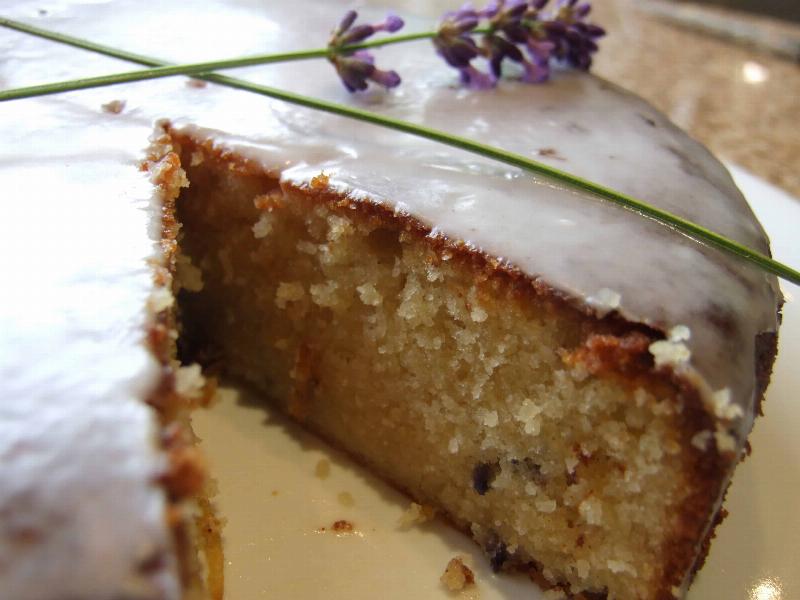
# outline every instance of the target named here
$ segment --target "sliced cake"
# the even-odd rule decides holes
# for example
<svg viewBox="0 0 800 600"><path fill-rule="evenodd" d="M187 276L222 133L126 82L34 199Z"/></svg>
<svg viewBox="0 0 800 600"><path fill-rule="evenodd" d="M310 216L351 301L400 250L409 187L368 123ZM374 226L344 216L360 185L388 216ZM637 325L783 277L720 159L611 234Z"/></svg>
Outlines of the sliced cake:
<svg viewBox="0 0 800 600"><path fill-rule="evenodd" d="M482 545L495 569L522 569L569 593L623 600L680 599L705 556L734 467L743 455L775 354L780 294L774 278L652 222L556 183L441 145L237 91L178 78L4 104L0 113L4 143L0 180L18 215L3 238L8 296L2 306L3 394L0 415L0 589L17 599L221 597L219 524L185 416L209 391L196 362L241 382L426 506L433 506ZM648 104L605 81L567 69L539 87L506 80L492 91L468 91L424 44L381 50L388 63L404 74L403 88L350 98L324 61L262 67L244 74L253 80L340 102L347 102L506 148L641 198L768 254L767 238L723 166ZM251 8L223 2L189 2L158 15L140 3L124 0L110 5L65 5L52 15L33 2L15 2L11 16L173 62L204 58L209 39L224 35L226 54L280 51L323 44L341 9L319 2ZM63 78L122 70L120 62L2 30L1 85L16 88L52 77L51 64Z"/></svg>

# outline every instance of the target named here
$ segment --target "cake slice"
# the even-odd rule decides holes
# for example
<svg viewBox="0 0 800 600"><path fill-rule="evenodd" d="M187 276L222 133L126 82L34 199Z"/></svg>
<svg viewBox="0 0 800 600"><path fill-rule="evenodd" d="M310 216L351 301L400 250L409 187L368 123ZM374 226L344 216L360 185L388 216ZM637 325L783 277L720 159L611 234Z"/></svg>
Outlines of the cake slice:
<svg viewBox="0 0 800 600"><path fill-rule="evenodd" d="M212 364L255 388L293 417L422 503L436 508L483 546L494 569L522 569L568 592L622 599L680 598L704 558L732 469L742 454L741 433L751 425L754 405L738 402L735 387L711 388L691 366L709 362L726 372L739 357L699 356L693 338L738 333L749 326L731 321L725 298L713 297L704 309L672 323L625 318L623 299L645 296L668 312L667 304L706 302L670 291L672 282L636 281L613 271L592 276L614 283L582 297L554 287L555 282L486 249L508 225L488 211L533 224L549 216L545 190L523 183L531 205L505 195L488 177L471 186L469 233L437 225L425 212L443 210L428 199L429 187L410 192L414 179L386 178L393 194L355 193L333 178L346 176L347 168L320 169L279 175L233 141L219 142L221 135L193 128L165 127L164 136L184 166L189 183L175 204L181 228L178 280L187 282L179 296L184 358ZM729 261L622 213L608 217L614 226L648 229L667 254L689 252L721 265ZM749 380L756 398L762 395L775 351L775 334L753 332ZM556 240L538 228L530 237L544 236L551 252L607 235L602 231L571 233L571 223ZM748 294L773 292L760 274L742 272L735 285L745 284ZM667 151L684 163L707 159L687 139ZM664 120L642 105L639 122L677 134ZM543 242L517 235L509 243L516 256ZM557 111L550 118L569 120L576 129L592 127L572 111ZM625 96L602 82L588 84L599 94L627 102ZM652 254L655 268L673 274L678 267ZM724 182L720 168L707 161L709 173ZM574 106L586 101L560 89ZM479 246L467 242L468 236L490 241ZM617 253L633 250L611 241ZM564 260L533 255L529 261ZM398 171L389 160L386 173Z"/></svg>

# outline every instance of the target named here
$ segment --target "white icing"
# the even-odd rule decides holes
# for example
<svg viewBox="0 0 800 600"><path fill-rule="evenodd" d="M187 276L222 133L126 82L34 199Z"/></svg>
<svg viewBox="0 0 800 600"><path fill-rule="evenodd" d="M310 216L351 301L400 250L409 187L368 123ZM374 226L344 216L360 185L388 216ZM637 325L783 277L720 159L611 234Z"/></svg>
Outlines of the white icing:
<svg viewBox="0 0 800 600"><path fill-rule="evenodd" d="M591 295L586 298L586 303L594 309L600 316L604 316L619 307L621 302L621 294L607 288L602 288L592 295Z"/></svg>
<svg viewBox="0 0 800 600"><path fill-rule="evenodd" d="M639 217L542 178L430 142L213 85L191 86L183 77L2 104L0 108L0 177L6 210L0 229L4 297L0 307L2 395L0 418L0 590L17 600L60 598L174 598L179 588L171 560L144 574L135 568L152 553L170 548L162 493L154 481L164 459L153 449L154 418L141 402L157 380L157 366L142 344L148 297L154 310L167 304L154 293L148 260L158 257L159 212L152 205L152 187L136 167L155 121L165 117L185 131L262 162L287 185L304 186L323 171L335 189L363 202L382 202L400 214L411 214L438 234L467 242L578 299L602 292L595 306L667 332L685 326L663 344L686 349L679 368L710 400L712 390L730 390L726 414L738 407L744 415L733 423L736 439L726 432L714 433L718 445L739 447L753 420L755 334L776 329L776 280ZM595 78L567 71L541 87L504 82L492 93L458 89L455 74L423 43L379 50L380 64L399 70L405 82L397 91L348 96L325 60L241 69L237 76L371 109L485 141L544 161L540 149L555 148L559 158L556 166L646 200L763 251L769 251L763 233L723 166L645 103ZM324 3L300 10L296 4L188 0L158 9L136 0L80 4L54 0L39 14L40 2L21 0L4 9L8 16L177 63L323 45L342 10ZM0 29L0 86L7 88L129 69L127 63ZM539 433L534 405L517 416L530 434ZM29 545L22 534L29 525L42 536ZM326 289L310 289L313 300L325 303ZM459 452L459 440L452 438L448 451ZM253 234L269 233L259 224Z"/></svg>

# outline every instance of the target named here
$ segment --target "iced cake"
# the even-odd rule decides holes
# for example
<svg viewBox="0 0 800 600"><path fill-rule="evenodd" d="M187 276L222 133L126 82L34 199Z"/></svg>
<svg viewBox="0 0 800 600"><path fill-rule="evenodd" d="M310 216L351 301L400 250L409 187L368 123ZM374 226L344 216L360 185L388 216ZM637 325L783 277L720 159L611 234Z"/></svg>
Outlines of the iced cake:
<svg viewBox="0 0 800 600"><path fill-rule="evenodd" d="M14 216L3 224L3 396L0 414L0 589L15 599L220 597L219 525L208 504L203 462L191 444L187 413L210 391L197 363L258 390L266 399L474 538L497 570L523 570L571 594L626 600L681 598L706 554L733 469L744 453L774 359L780 296L775 278L641 217L549 180L426 141L218 86L174 78L0 105L0 180ZM548 84L533 86L510 80L489 91L466 91L425 44L380 51L405 79L400 89L349 96L324 61L252 68L236 76L388 114L501 146L630 194L768 253L765 234L723 166L648 104L609 83L581 72L558 70ZM343 11L329 3L262 7L239 2L187 2L155 12L140 3L125 0L109 5L14 3L10 16L175 63L321 45ZM7 87L123 70L121 62L1 30L0 85Z"/></svg>

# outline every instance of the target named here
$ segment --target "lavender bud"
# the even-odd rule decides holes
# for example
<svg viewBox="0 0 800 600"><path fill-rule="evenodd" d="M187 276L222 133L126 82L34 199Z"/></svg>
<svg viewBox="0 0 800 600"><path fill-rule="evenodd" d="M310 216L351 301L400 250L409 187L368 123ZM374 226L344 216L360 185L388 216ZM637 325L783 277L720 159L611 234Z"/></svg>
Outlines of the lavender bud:
<svg viewBox="0 0 800 600"><path fill-rule="evenodd" d="M357 17L358 13L354 10L349 10L345 15L339 25L335 31L334 36L338 36L343 32L349 29L355 21Z"/></svg>
<svg viewBox="0 0 800 600"><path fill-rule="evenodd" d="M574 12L574 19L583 19L588 15L591 10L591 6L588 4L582 4L577 7Z"/></svg>
<svg viewBox="0 0 800 600"><path fill-rule="evenodd" d="M364 40L373 35L376 31L375 27L368 25L358 25L349 30L346 34L341 36L338 41L341 46L356 44Z"/></svg>
<svg viewBox="0 0 800 600"><path fill-rule="evenodd" d="M394 70L384 71L376 68L369 77L371 80L387 88L397 87L401 83L401 79L398 73Z"/></svg>
<svg viewBox="0 0 800 600"><path fill-rule="evenodd" d="M496 84L496 80L490 75L482 72L470 65L470 66L460 70L461 79L463 83L472 89L481 90L492 89Z"/></svg>
<svg viewBox="0 0 800 600"><path fill-rule="evenodd" d="M363 24L354 25L358 15L356 11L350 10L345 15L338 27L333 33L328 45L331 52L329 60L334 66L340 78L347 89L352 92L367 90L369 80L388 88L394 87L400 84L400 76L394 70L386 71L377 69L374 64L374 57L366 51L353 51L343 50L344 47L362 42L379 31L394 33L403 27L404 23L400 17L392 14L388 15L385 21L376 25Z"/></svg>
<svg viewBox="0 0 800 600"><path fill-rule="evenodd" d="M381 30L391 33L399 31L405 24L402 18L397 15L393 14L388 14L386 20L382 25L378 26Z"/></svg>

